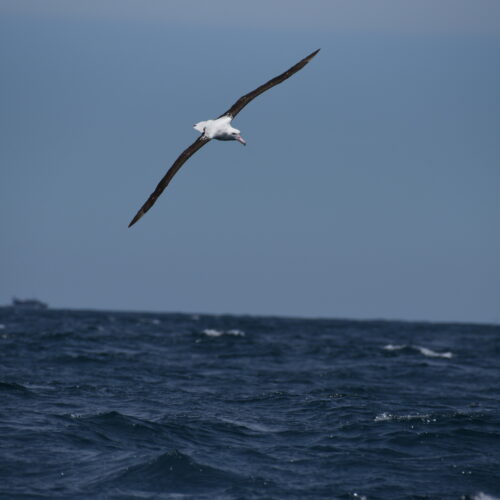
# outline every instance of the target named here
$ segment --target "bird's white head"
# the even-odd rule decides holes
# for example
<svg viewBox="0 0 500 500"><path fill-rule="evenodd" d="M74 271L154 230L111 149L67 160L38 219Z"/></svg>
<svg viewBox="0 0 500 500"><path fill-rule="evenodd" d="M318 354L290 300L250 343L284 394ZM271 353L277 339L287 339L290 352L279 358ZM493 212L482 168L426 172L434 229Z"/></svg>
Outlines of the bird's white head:
<svg viewBox="0 0 500 500"><path fill-rule="evenodd" d="M232 140L236 140L241 143L241 144L246 145L246 141L242 138L240 134L241 134L239 130L232 127L231 128L230 134L232 139Z"/></svg>

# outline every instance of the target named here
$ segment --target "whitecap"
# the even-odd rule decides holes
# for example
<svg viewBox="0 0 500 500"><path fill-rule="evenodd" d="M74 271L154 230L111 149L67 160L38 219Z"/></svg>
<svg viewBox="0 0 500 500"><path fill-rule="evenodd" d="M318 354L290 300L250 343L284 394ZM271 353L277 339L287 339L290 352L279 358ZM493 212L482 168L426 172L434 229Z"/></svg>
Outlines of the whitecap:
<svg viewBox="0 0 500 500"><path fill-rule="evenodd" d="M440 353L424 347L415 346L415 350L416 349L422 354L429 357L438 357L447 358L449 359L453 357L453 355L450 351Z"/></svg>
<svg viewBox="0 0 500 500"><path fill-rule="evenodd" d="M226 333L230 335L241 336L245 336L245 334L242 330L234 329L230 329L232 330L228 330Z"/></svg>
<svg viewBox="0 0 500 500"><path fill-rule="evenodd" d="M355 498L361 500L368 500L366 496L365 495L361 495L355 492L352 494L353 498Z"/></svg>
<svg viewBox="0 0 500 500"><path fill-rule="evenodd" d="M4 324L0 324L0 330L5 329L5 325Z"/></svg>
<svg viewBox="0 0 500 500"><path fill-rule="evenodd" d="M399 415L395 415L387 412L383 412L375 417L374 420L375 422L388 421L402 421L417 420L421 420L427 423L429 423L436 420L432 418L430 414L417 414Z"/></svg>
<svg viewBox="0 0 500 500"><path fill-rule="evenodd" d="M204 329L203 332L206 335L212 337L219 337L224 335L241 336L245 336L245 334L243 331L236 329L227 330L227 331L212 329Z"/></svg>
<svg viewBox="0 0 500 500"><path fill-rule="evenodd" d="M437 352L425 347L410 345L401 345L387 344L382 348L386 350L393 351L401 350L406 348L418 351L420 353L425 356L430 357L438 357L445 358L449 359L453 357L453 353L449 351L443 352Z"/></svg>
<svg viewBox="0 0 500 500"><path fill-rule="evenodd" d="M390 414L386 412L383 412L375 417L374 421L376 422L383 421L388 421L393 419L393 415Z"/></svg>
<svg viewBox="0 0 500 500"><path fill-rule="evenodd" d="M391 351L404 349L404 348L408 346L404 345L398 345L388 344L384 346L385 351L386 350L390 350Z"/></svg>
<svg viewBox="0 0 500 500"><path fill-rule="evenodd" d="M500 500L498 497L495 497L491 495L486 494L482 492L480 492L472 496L472 500Z"/></svg>

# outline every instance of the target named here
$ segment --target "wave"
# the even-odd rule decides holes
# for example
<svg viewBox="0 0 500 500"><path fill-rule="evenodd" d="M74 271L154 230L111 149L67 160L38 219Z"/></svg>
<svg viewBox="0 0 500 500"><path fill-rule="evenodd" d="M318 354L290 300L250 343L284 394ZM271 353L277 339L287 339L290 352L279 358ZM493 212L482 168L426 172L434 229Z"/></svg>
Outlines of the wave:
<svg viewBox="0 0 500 500"><path fill-rule="evenodd" d="M453 357L453 353L449 351L445 352L437 352L425 347L418 346L414 345L400 345L388 344L383 347L385 350L392 351L408 350L409 351L416 351L425 356L430 357L437 357L450 359Z"/></svg>
<svg viewBox="0 0 500 500"><path fill-rule="evenodd" d="M134 489L150 491L164 491L168 489L171 493L176 492L189 492L195 490L205 490L210 489L216 498L215 490L223 491L233 485L240 485L248 480L245 477L235 473L201 463L196 461L188 455L175 449L151 459L130 467L118 474L113 481L119 487L126 486Z"/></svg>
<svg viewBox="0 0 500 500"><path fill-rule="evenodd" d="M11 392L28 394L31 393L30 389L20 384L14 383L0 382L0 392Z"/></svg>
<svg viewBox="0 0 500 500"><path fill-rule="evenodd" d="M173 442L171 438L161 425L155 422L130 416L116 411L108 412L90 415L85 415L74 413L56 416L69 422L71 431L69 436L76 442L83 440L93 443L95 447L109 446L113 443L118 446L122 441L141 449L155 449L159 446L172 446Z"/></svg>

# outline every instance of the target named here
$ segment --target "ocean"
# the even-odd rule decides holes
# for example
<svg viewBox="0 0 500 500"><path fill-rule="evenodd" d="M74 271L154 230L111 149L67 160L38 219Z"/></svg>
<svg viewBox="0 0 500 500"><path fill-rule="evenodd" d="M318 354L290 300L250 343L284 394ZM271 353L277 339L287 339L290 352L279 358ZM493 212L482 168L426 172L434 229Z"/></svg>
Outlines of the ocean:
<svg viewBox="0 0 500 500"><path fill-rule="evenodd" d="M329 500L422 499L491 500L500 498L500 326L494 325L237 316L49 310L31 311L0 307L0 499L314 499Z"/></svg>

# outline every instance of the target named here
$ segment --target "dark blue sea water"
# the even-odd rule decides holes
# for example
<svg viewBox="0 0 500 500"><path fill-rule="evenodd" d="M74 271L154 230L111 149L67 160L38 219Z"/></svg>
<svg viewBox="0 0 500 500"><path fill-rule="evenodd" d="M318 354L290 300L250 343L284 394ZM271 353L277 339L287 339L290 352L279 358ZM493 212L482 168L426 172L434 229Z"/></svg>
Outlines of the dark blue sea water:
<svg viewBox="0 0 500 500"><path fill-rule="evenodd" d="M491 499L500 497L500 326L372 321L316 320L263 317L128 313L53 310L43 311L16 311L5 307L0 310L0 498L11 499L369 499Z"/></svg>

